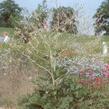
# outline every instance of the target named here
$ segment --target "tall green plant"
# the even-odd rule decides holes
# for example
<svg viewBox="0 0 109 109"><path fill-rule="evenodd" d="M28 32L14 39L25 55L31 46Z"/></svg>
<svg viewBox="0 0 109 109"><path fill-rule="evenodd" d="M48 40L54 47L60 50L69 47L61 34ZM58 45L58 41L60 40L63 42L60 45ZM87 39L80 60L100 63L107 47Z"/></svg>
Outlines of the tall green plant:
<svg viewBox="0 0 109 109"><path fill-rule="evenodd" d="M69 74L63 69L58 68L56 62L56 55L59 48L60 47L58 42L60 37L62 37L58 33L55 37L53 33L52 36L38 34L40 35L35 39L34 39L32 43L28 44L30 48L27 49L27 53L23 55L25 55L33 63L39 68L39 74L34 82L35 86L36 84L36 89L33 94L30 95L23 99L22 100L23 106L27 109L52 109L50 108L57 109L71 109L73 105L75 108L78 107L77 101L78 103L78 99L82 99L82 96L86 97L88 93L84 90L86 89L80 85L77 85L77 82L73 76ZM64 44L68 42L64 41L63 41ZM79 95L77 94L78 92L79 94ZM35 47L34 45L35 43ZM32 50L31 48L32 46Z"/></svg>

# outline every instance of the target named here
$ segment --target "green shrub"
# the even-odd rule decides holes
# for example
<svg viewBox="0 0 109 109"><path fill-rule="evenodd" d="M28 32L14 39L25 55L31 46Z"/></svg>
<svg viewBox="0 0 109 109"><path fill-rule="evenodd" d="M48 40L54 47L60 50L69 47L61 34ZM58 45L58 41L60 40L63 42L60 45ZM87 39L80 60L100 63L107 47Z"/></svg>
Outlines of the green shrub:
<svg viewBox="0 0 109 109"><path fill-rule="evenodd" d="M78 109L80 104L78 103L82 101L83 102L89 98L89 94L88 89L84 89L86 88L80 85L76 83L78 82L75 81L73 76L68 74L69 75L67 75L62 76L61 74L59 78L58 78L56 84L54 85L52 85L52 83L49 78L45 78L48 76L42 77L37 78L40 79L34 82L37 84L38 89L36 89L32 95L29 95L22 100L23 106L27 109L27 108L30 109L40 109L39 107L41 107L41 109L69 109L75 108L75 109L77 108ZM60 78L61 77L61 79L58 79Z"/></svg>

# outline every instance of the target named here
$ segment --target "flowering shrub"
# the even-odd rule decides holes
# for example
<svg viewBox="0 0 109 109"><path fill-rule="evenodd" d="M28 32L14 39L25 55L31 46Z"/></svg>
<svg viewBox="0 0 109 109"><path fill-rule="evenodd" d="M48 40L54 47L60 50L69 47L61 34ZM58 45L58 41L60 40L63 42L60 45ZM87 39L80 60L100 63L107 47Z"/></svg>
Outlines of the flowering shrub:
<svg viewBox="0 0 109 109"><path fill-rule="evenodd" d="M56 60L56 69L53 74L55 81L54 79L54 84L52 84L52 80L49 75L45 74L46 73L45 71L43 75L39 75L34 82L35 83L37 87L34 92L34 93L28 95L22 99L19 103L19 105L23 106L23 109L67 109L89 109L87 108L94 109L107 109L109 108L108 101L109 103L108 97L103 92L103 94L99 91L101 90L94 90L90 91L90 87L83 87L86 85L95 85L99 88L103 82L103 78L109 79L104 75L104 69L108 70L107 64L105 64L101 61L97 61L96 59L84 58L78 58L80 57L73 59L72 60L67 58L62 59L58 58ZM74 78L78 76L79 78L80 76L80 80L78 83L78 79ZM81 85L80 83L81 81Z"/></svg>
<svg viewBox="0 0 109 109"><path fill-rule="evenodd" d="M63 68L68 72L66 73L70 73L73 74L78 75L80 79L80 83L89 85L94 85L99 86L103 84L101 83L107 83L109 78L109 64L106 64L102 61L100 61L94 58L90 58L82 57L84 58L78 57L73 59L66 58L62 59L58 58L57 61L57 63L58 67Z"/></svg>
<svg viewBox="0 0 109 109"><path fill-rule="evenodd" d="M105 70L107 64L100 60L95 58L79 57L80 55L81 57L80 53L77 58L76 56L75 58L71 56L72 54L73 53L69 51L71 50L74 51L70 48L72 43L72 42L71 38L65 40L60 35L61 34L56 34L56 36L52 35L52 37L48 35L44 35L38 34L37 38L33 38L35 39L29 43L27 43L26 48L20 52L23 56L27 57L34 66L36 66L38 73L36 80L34 82L35 86L35 89L32 94L30 94L25 97L21 101L19 105L24 107L26 109L73 109L89 109L87 108L94 109L107 109L104 107L109 107L108 102L108 97L107 95L103 93L103 94L97 90L93 91L92 89L90 92L90 87L84 87L87 85L94 85L99 86L104 81L103 78L107 79L104 75L104 68ZM60 51L63 51L64 49L65 51L60 53ZM58 55L59 52L62 56ZM22 51L26 51L23 54ZM80 82L84 82L81 85ZM62 38L59 42L60 39L58 38ZM80 78L78 81L78 77Z"/></svg>
<svg viewBox="0 0 109 109"><path fill-rule="evenodd" d="M104 69L102 71L105 78L109 78L109 64L106 64L104 67Z"/></svg>

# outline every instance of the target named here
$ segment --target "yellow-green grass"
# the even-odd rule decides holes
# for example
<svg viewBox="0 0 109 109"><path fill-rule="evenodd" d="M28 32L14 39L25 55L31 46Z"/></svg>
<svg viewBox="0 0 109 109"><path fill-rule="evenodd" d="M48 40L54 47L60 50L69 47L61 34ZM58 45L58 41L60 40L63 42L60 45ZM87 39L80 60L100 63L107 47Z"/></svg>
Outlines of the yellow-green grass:
<svg viewBox="0 0 109 109"><path fill-rule="evenodd" d="M4 35L3 34L3 32L8 32L10 36L11 37L12 37L14 33L14 29L12 28L0 27L0 36Z"/></svg>
<svg viewBox="0 0 109 109"><path fill-rule="evenodd" d="M49 44L51 42L58 47L59 51L61 48L61 50L65 49L69 49L73 50L75 56L75 53L77 55L76 56L90 56L88 55L94 56L98 56L103 59L107 62L109 62L109 55L106 57L102 57L102 42L105 41L108 45L109 47L109 37L107 36L102 37L90 36L76 35L65 33L48 32L47 32L43 32L45 33L40 33L36 36L40 36L38 37L42 36L43 37L45 35L51 37L49 40L50 40ZM9 33L10 37L14 35L14 30L15 29L11 28L0 27L0 35L1 37L4 31L5 33L5 31ZM59 36L56 43L53 43L57 40L53 37L56 37ZM76 53L74 52L78 52ZM41 46L40 47L41 49Z"/></svg>

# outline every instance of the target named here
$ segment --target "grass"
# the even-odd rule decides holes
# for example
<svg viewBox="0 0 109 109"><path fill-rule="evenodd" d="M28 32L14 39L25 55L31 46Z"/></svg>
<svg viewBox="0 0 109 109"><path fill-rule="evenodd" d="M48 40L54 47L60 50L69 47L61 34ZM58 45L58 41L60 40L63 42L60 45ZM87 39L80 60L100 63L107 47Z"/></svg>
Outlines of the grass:
<svg viewBox="0 0 109 109"><path fill-rule="evenodd" d="M50 32L46 33L41 33L42 36L41 37L45 35L48 36L52 37L49 39L52 40L53 38L54 37L58 35L59 35L59 38L58 38L56 46L57 46L59 50L61 47L61 50L66 49L67 49L67 48L72 50L74 53L75 54L78 56L91 55L97 55L101 56L102 48L102 42L105 41L109 46L109 37L107 36L105 36L101 38L102 37L88 36L82 36L65 33L60 33L62 34L53 32ZM14 32L14 30L15 29L11 28L0 27L0 35L1 37L4 31L8 32L10 37L13 36ZM105 60L103 61L109 62L109 58L108 60L109 55L103 59ZM53 40L52 43L54 44ZM102 56L101 58L103 58ZM78 53L75 53L76 52Z"/></svg>
<svg viewBox="0 0 109 109"><path fill-rule="evenodd" d="M11 35L12 37L14 33L13 28L0 27L0 36L4 35L3 34L3 32L8 32L11 38Z"/></svg>

